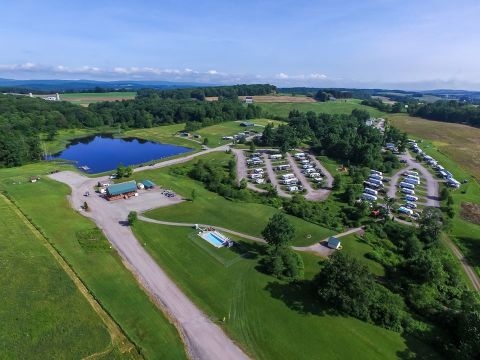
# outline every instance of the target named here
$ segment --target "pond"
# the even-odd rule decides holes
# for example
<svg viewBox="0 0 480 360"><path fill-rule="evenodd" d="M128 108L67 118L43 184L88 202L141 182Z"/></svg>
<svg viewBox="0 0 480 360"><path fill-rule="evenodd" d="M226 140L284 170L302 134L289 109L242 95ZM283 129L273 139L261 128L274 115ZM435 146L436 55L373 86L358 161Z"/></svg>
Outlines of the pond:
<svg viewBox="0 0 480 360"><path fill-rule="evenodd" d="M191 151L192 149L176 145L156 143L135 138L114 138L110 135L106 134L101 134L82 138L74 140L60 153L45 158L48 160L54 160L61 159L75 162L76 166L90 173L97 173L114 170L121 164L126 166L131 165L137 165L146 163L167 157L176 155Z"/></svg>

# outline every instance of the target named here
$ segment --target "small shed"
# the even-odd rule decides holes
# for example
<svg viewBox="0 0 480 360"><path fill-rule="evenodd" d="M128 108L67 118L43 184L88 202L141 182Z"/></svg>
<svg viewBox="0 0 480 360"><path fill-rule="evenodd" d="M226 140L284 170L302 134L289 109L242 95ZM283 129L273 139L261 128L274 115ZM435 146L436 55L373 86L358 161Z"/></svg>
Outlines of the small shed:
<svg viewBox="0 0 480 360"><path fill-rule="evenodd" d="M254 127L255 125L254 123L250 122L242 122L241 121L240 126L245 127Z"/></svg>
<svg viewBox="0 0 480 360"><path fill-rule="evenodd" d="M339 239L333 236L328 239L327 246L332 249L339 249L341 247L341 243Z"/></svg>
<svg viewBox="0 0 480 360"><path fill-rule="evenodd" d="M145 189L151 189L155 187L155 183L151 182L153 181L148 180L144 180L143 182L142 180L142 183Z"/></svg>

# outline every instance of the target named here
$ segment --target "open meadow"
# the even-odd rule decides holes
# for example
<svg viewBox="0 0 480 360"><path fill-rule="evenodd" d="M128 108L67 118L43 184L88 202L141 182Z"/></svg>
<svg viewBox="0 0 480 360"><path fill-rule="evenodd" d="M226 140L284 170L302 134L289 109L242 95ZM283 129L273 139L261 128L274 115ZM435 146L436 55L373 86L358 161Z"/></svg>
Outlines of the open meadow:
<svg viewBox="0 0 480 360"><path fill-rule="evenodd" d="M304 112L312 111L316 113L341 114L350 114L355 109L365 110L375 117L384 117L386 114L372 107L361 105L361 100L357 99L340 99L335 101L321 102L303 102L305 103L297 102L273 103L263 103L257 104L262 108L264 112L270 116L280 117L284 118L288 117L289 112L293 110L297 110Z"/></svg>
<svg viewBox="0 0 480 360"><path fill-rule="evenodd" d="M0 170L0 190L5 191L14 202L35 226L39 228L72 268L97 300L144 357L151 359L185 359L186 355L177 330L149 298L130 272L124 265L116 252L92 222L72 209L67 199L71 191L68 186L49 179L45 176L53 170L62 168L55 164L47 163L39 163L20 167ZM29 176L40 176L40 180L35 183L28 182ZM93 338L88 341L94 344L98 340ZM37 294L44 299L46 293Z"/></svg>
<svg viewBox="0 0 480 360"><path fill-rule="evenodd" d="M16 209L4 196L0 194L0 244L2 253L0 287L2 302L0 309L2 324L0 328L0 338L2 357L7 358L35 359L42 358L75 358L84 357L105 351L114 353L117 349L112 349L109 332L100 318L71 280L63 270L35 232L29 228L23 215L16 213Z"/></svg>
<svg viewBox="0 0 480 360"><path fill-rule="evenodd" d="M395 114L387 116L392 125L414 136L431 141L433 145L478 179L480 179L480 129L465 125L454 123L439 122L401 114Z"/></svg>
<svg viewBox="0 0 480 360"><path fill-rule="evenodd" d="M103 93L66 93L60 94L60 100L70 102L78 105L87 106L91 103L106 101L115 101L130 100L135 98L137 92L107 92Z"/></svg>

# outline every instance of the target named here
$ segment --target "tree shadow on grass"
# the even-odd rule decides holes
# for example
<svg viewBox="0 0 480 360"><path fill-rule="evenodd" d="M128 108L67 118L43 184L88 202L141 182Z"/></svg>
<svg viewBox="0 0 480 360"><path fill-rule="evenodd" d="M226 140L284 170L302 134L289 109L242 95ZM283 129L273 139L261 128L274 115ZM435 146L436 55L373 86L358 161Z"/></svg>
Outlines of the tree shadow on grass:
<svg viewBox="0 0 480 360"><path fill-rule="evenodd" d="M313 281L303 280L301 281L286 283L278 281L271 282L266 285L265 289L269 291L272 297L283 301L289 308L302 314L322 315L333 314L319 299L316 295L316 287Z"/></svg>
<svg viewBox="0 0 480 360"><path fill-rule="evenodd" d="M467 251L463 253L468 262L468 264L475 267L480 266L480 241L478 238L466 237L457 237L458 240Z"/></svg>
<svg viewBox="0 0 480 360"><path fill-rule="evenodd" d="M239 240L229 249L246 259L256 259L260 256L264 254L265 250L265 246L261 244L257 243L249 242Z"/></svg>

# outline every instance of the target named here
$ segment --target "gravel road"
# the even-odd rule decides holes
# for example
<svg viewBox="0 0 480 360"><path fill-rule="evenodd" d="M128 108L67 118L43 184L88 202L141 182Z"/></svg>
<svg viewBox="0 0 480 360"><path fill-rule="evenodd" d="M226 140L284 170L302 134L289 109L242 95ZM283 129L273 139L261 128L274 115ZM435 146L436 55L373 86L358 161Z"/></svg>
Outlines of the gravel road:
<svg viewBox="0 0 480 360"><path fill-rule="evenodd" d="M139 196L127 200L107 201L92 191L97 181L105 181L107 177L93 178L88 178L70 170L50 175L52 179L68 184L72 189L70 200L73 207L78 210L85 200L89 203L90 212L81 211L83 215L90 217L105 234L108 239L117 250L129 268L140 282L174 322L186 343L188 354L194 359L216 360L233 359L248 359L247 355L211 320L191 302L150 256L133 234L129 226L125 226L124 222L130 210L143 211L158 207L171 205L181 201L179 197L167 198L157 190L140 192ZM94 194L87 197L82 196L87 190ZM182 159L171 160L177 163L187 161Z"/></svg>

